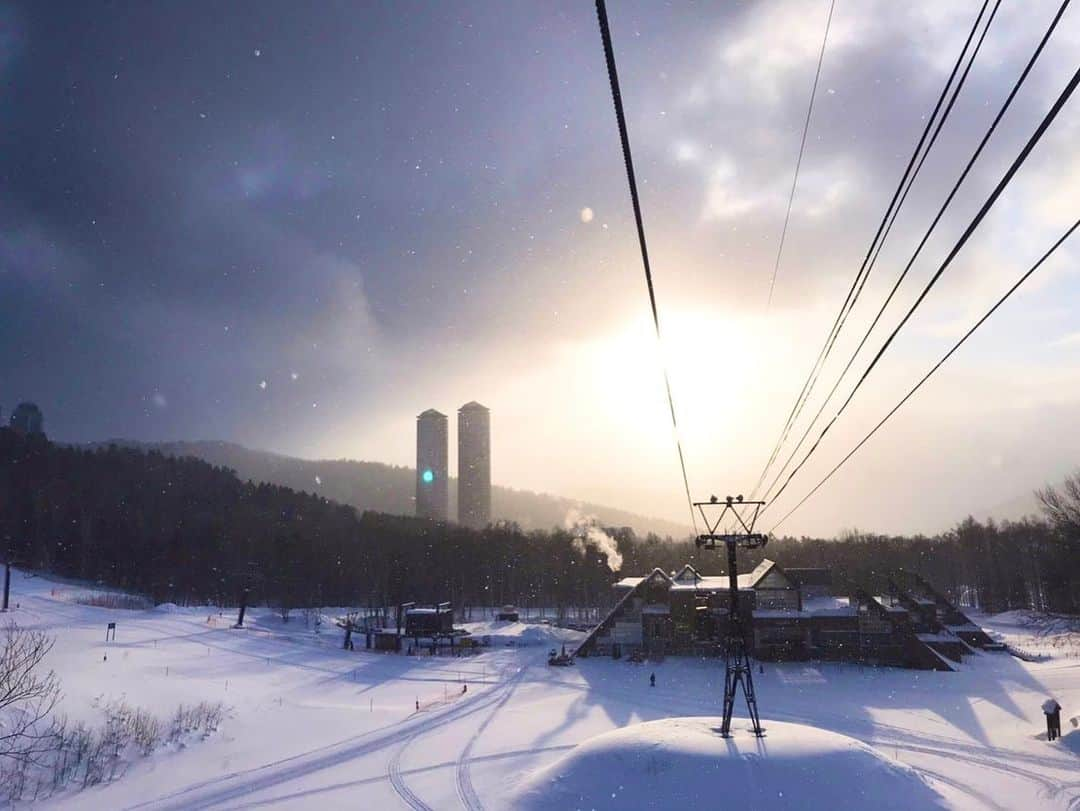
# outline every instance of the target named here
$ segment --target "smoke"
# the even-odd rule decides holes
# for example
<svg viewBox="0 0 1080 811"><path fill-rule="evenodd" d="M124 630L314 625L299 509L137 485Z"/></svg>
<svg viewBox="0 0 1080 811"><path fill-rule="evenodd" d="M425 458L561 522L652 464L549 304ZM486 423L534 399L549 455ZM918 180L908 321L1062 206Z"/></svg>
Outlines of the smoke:
<svg viewBox="0 0 1080 811"><path fill-rule="evenodd" d="M587 551L587 545L591 544L606 555L607 565L612 572L621 568L623 559L618 549L616 540L603 530L598 524L598 520L595 516L587 515L576 509L570 509L564 520L564 528L574 534L573 549L584 555Z"/></svg>

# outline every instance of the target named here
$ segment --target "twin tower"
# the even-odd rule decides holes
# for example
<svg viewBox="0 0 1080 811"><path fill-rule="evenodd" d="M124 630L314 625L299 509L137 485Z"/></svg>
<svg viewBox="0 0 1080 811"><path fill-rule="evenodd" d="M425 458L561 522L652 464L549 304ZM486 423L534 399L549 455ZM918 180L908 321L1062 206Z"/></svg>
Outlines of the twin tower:
<svg viewBox="0 0 1080 811"><path fill-rule="evenodd" d="M458 522L476 528L484 528L491 520L490 410L473 400L458 410ZM418 517L442 520L449 519L448 432L448 417L436 410L430 409L420 414L417 420L416 511Z"/></svg>

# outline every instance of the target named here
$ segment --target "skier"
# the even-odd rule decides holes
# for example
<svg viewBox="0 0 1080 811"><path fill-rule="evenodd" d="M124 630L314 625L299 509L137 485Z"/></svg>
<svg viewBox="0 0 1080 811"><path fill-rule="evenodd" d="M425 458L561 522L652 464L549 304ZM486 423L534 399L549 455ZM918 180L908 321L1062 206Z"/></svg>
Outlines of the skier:
<svg viewBox="0 0 1080 811"><path fill-rule="evenodd" d="M1048 741L1053 741L1060 736L1060 716L1061 708L1059 703L1054 698L1049 698L1042 703L1042 708L1046 717L1048 736Z"/></svg>
<svg viewBox="0 0 1080 811"><path fill-rule="evenodd" d="M656 681L656 677L654 672L650 676L650 685L651 687L655 687Z"/></svg>

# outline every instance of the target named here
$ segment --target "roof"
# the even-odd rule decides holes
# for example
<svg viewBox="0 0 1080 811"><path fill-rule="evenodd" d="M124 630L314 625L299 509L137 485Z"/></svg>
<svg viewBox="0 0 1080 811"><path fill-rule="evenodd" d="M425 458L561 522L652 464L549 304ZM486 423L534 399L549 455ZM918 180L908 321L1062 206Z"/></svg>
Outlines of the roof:
<svg viewBox="0 0 1080 811"><path fill-rule="evenodd" d="M435 409L428 409L418 415L417 419L430 418L434 417L446 420L446 415L440 412Z"/></svg>
<svg viewBox="0 0 1080 811"><path fill-rule="evenodd" d="M696 581L678 582L672 582L671 591L727 591L729 587L729 579L727 575L699 577ZM751 590L752 586L750 582L751 574L740 574L737 579L739 590Z"/></svg>
<svg viewBox="0 0 1080 811"><path fill-rule="evenodd" d="M828 616L846 616L855 614L856 610L849 599L845 597L826 596L807 598L803 600L803 611L811 615Z"/></svg>
<svg viewBox="0 0 1080 811"><path fill-rule="evenodd" d="M678 573L673 576L675 581L695 580L700 579L702 576L693 566L688 563L681 568Z"/></svg>
<svg viewBox="0 0 1080 811"><path fill-rule="evenodd" d="M775 562L766 558L761 561L756 568L750 572L748 583L749 587L753 587L768 574L771 570L777 566ZM739 585L742 589L741 577Z"/></svg>
<svg viewBox="0 0 1080 811"><path fill-rule="evenodd" d="M474 410L478 410L488 412L489 409L476 401L470 401L460 407L459 411Z"/></svg>
<svg viewBox="0 0 1080 811"><path fill-rule="evenodd" d="M671 584L671 577L659 568L654 568L650 574L642 578L624 578L624 580L637 580L619 600L603 620L595 626L579 644L575 650L574 655L576 655L592 642L598 634L612 623L622 608L631 598L639 586L648 581L658 577Z"/></svg>

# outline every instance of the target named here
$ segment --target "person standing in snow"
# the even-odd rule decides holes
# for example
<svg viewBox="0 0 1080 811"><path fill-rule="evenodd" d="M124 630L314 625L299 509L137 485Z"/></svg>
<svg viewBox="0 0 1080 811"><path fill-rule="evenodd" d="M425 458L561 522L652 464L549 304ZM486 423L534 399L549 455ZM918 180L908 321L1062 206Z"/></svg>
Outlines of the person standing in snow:
<svg viewBox="0 0 1080 811"><path fill-rule="evenodd" d="M655 687L656 679L655 673L650 674L650 685L651 687Z"/></svg>
<svg viewBox="0 0 1080 811"><path fill-rule="evenodd" d="M1042 708L1046 717L1048 734L1048 741L1053 741L1060 736L1060 716L1061 708L1058 702L1054 698L1049 698L1042 703Z"/></svg>

